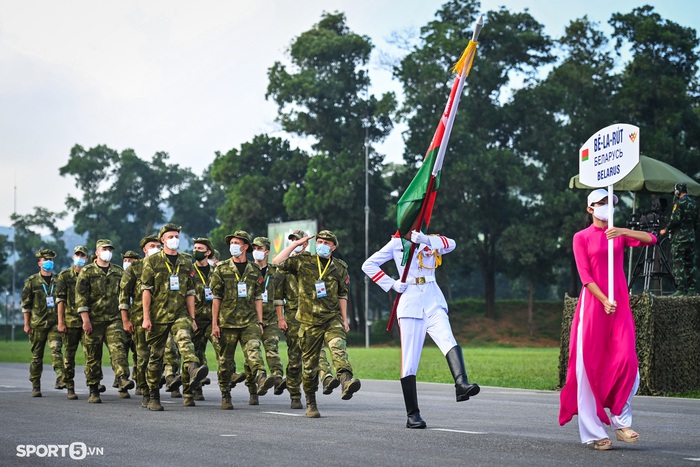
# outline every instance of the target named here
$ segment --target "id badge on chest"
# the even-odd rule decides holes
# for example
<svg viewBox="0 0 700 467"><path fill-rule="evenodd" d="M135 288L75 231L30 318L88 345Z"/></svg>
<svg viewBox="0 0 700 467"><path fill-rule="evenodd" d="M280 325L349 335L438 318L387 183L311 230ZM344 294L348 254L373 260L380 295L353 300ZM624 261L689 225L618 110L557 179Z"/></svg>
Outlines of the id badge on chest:
<svg viewBox="0 0 700 467"><path fill-rule="evenodd" d="M247 286L245 282L244 281L240 281L237 285L238 293L238 297L243 298L247 297Z"/></svg>
<svg viewBox="0 0 700 467"><path fill-rule="evenodd" d="M54 308L55 305L54 298L53 296L47 296L46 299L46 304L48 308Z"/></svg>
<svg viewBox="0 0 700 467"><path fill-rule="evenodd" d="M205 287L204 290L204 297L206 301L212 301L213 299L213 294L210 288L209 287Z"/></svg>
<svg viewBox="0 0 700 467"><path fill-rule="evenodd" d="M326 285L325 287L325 282L321 280L318 280L315 284L316 294L317 298L322 298L327 296Z"/></svg>
<svg viewBox="0 0 700 467"><path fill-rule="evenodd" d="M175 275L171 275L173 276L170 276L170 290L172 291L176 291L180 290L179 280L179 276Z"/></svg>
<svg viewBox="0 0 700 467"><path fill-rule="evenodd" d="M263 304L264 303L268 303L268 293L266 289L262 295L261 295Z"/></svg>

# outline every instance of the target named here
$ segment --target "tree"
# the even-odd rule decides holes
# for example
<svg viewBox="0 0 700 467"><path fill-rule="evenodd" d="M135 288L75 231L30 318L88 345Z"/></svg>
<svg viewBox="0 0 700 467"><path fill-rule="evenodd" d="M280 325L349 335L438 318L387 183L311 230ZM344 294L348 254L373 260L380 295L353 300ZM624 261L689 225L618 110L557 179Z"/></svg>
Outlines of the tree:
<svg viewBox="0 0 700 467"><path fill-rule="evenodd" d="M204 171L200 178L189 169L181 168L178 175L179 183L175 186L168 187L170 194L167 199L168 205L174 210L169 222L181 225L184 231L190 234L193 238L209 236L213 230L219 226L217 219L217 210L225 201L223 188L212 179L212 165Z"/></svg>
<svg viewBox="0 0 700 467"><path fill-rule="evenodd" d="M242 144L240 150L232 149L224 154L217 152L210 169L212 179L222 192L223 201L219 204L217 212L222 224L213 233L213 241L223 248L224 236L242 228L255 236L267 236L267 224L273 222L281 222L290 220L284 206L284 197L286 192L302 185L308 157L304 152L298 149L292 149L288 141L266 135L256 135L251 142Z"/></svg>
<svg viewBox="0 0 700 467"><path fill-rule="evenodd" d="M34 213L24 215L12 214L11 218L13 222L15 249L17 255L16 266L16 281L15 286L17 290L21 290L24 282L30 275L38 272L37 259L35 255L40 249L45 248L51 249L56 253L55 264L55 271L59 271L69 265L69 258L63 239L63 233L55 224L65 216L65 213L53 213L42 207L35 207Z"/></svg>
<svg viewBox="0 0 700 467"><path fill-rule="evenodd" d="M378 98L368 93L370 79L366 70L373 46L369 38L355 34L347 28L345 16L341 13L325 13L313 28L294 39L289 50L290 68L277 61L269 71L268 98L272 98L279 106L278 120L286 132L310 138L313 152L304 177L305 183L291 187L283 200L287 211L291 217L317 219L320 229L332 229L340 239L339 251L348 263L352 282L359 283L363 276L359 267L364 258L364 214L363 210L365 195L365 151L369 150L370 221L372 225L370 243L376 246L384 242L392 231L386 217L386 207L390 192L381 177L382 157L371 150L371 145L384 140L392 128L391 115L395 109L395 96L389 92ZM348 311L351 323L354 314L353 303L362 303L358 288L351 288L353 295Z"/></svg>
<svg viewBox="0 0 700 467"><path fill-rule="evenodd" d="M514 13L502 8L487 13L486 27L482 31L477 55L451 136L449 153L446 158L432 228L454 237L460 246L457 255L464 276L470 272L470 264L475 261L483 278L487 317L495 317L496 273L504 269L500 250L502 233L527 208L521 199L527 187L523 183L530 171L525 162L511 147L512 135L505 129L512 126L503 96L512 83L512 77L519 73L530 79L539 67L552 61L550 53L551 41L543 32L543 27L527 13ZM409 165L419 160L431 139L437 116L441 114L452 78L448 71L470 39L472 27L480 8L479 2L472 0L454 0L446 3L436 14L437 18L421 29L421 46L404 58L394 73L403 82L406 98L401 111L409 126L404 157Z"/></svg>
<svg viewBox="0 0 700 467"><path fill-rule="evenodd" d="M5 289L10 288L12 280L10 276L11 276L11 268L7 263L10 256L11 250L9 239L6 235L0 235L0 289Z"/></svg>
<svg viewBox="0 0 700 467"><path fill-rule="evenodd" d="M183 179L182 173L178 166L169 164L167 153L157 152L150 161L140 159L132 149L126 149L120 153L103 145L97 146L86 151L82 146L77 145L72 148L67 164L60 168L60 175L65 176L73 176L77 187L82 193L82 200L69 195L66 203L69 210L74 212L75 231L80 234L88 233L88 245L94 244L98 238L109 238L120 250L134 249L145 235L153 234L157 225L164 221L164 203L167 199L170 187L178 185Z"/></svg>
<svg viewBox="0 0 700 467"><path fill-rule="evenodd" d="M697 163L700 152L700 118L698 114L698 47L700 43L695 30L661 18L649 5L636 8L629 14L613 14L610 23L614 29L613 37L617 39L616 46L618 50L628 44L634 56L622 72L619 92L616 98L617 117L624 121L639 125L645 154L658 158L692 175L700 174Z"/></svg>

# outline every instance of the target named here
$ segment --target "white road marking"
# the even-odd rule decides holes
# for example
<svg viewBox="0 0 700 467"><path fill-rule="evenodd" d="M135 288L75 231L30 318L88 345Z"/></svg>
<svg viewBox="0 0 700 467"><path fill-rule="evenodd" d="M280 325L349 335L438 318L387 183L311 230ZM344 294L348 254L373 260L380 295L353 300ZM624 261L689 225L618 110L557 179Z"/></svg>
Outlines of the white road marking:
<svg viewBox="0 0 700 467"><path fill-rule="evenodd" d="M282 415L296 417L301 417L306 415L302 413L290 413L282 412L264 411L266 412L262 412L262 413L278 415Z"/></svg>
<svg viewBox="0 0 700 467"><path fill-rule="evenodd" d="M438 431L453 432L457 433L474 434L488 434L488 432L478 432L462 430L447 429L439 428L429 428L429 430Z"/></svg>
<svg viewBox="0 0 700 467"><path fill-rule="evenodd" d="M700 462L700 458L684 458L684 460L686 460Z"/></svg>
<svg viewBox="0 0 700 467"><path fill-rule="evenodd" d="M218 436L223 437L235 437L238 435L234 434L221 434Z"/></svg>

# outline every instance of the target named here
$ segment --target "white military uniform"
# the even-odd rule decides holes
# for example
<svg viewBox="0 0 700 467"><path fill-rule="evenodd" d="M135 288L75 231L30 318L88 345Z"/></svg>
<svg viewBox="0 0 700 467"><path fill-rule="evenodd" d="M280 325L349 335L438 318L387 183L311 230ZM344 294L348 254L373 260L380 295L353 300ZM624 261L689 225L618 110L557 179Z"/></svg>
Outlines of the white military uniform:
<svg viewBox="0 0 700 467"><path fill-rule="evenodd" d="M442 292L435 280L436 254L441 255L451 252L456 245L454 240L443 236L429 235L430 246L418 245L413 258L409 260L410 268L406 281L409 285L402 295L397 308L397 317L399 321L402 353L402 361L401 378L416 374L425 337L426 332L440 349L444 355L457 344L452 331L447 314L448 310L446 301ZM385 291L391 290L395 280L382 271L381 266L388 261L394 260L401 279L404 268L401 264L404 255L401 238L393 237L385 246L367 259L362 266L362 270L378 285ZM421 254L422 267L418 261Z"/></svg>

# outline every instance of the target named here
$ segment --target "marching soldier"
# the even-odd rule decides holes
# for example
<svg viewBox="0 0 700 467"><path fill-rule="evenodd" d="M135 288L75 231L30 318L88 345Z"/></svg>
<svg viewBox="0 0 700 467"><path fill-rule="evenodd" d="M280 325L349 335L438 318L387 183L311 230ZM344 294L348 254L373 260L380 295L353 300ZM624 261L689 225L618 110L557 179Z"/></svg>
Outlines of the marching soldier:
<svg viewBox="0 0 700 467"><path fill-rule="evenodd" d="M258 405L258 395L263 395L273 386L279 383L279 377L274 375L267 376L263 362L261 343L263 327L262 305L263 281L259 267L246 259L246 253L252 242L250 235L244 231L240 230L225 237L226 243L230 245L231 259L219 263L211 279L211 287L213 295L212 314L212 334L220 341L220 351L218 377L222 398L221 409L226 410L233 410L230 392L231 380L234 369L234 357L237 344L240 340L245 354L247 381L250 395L249 405Z"/></svg>
<svg viewBox="0 0 700 467"><path fill-rule="evenodd" d="M136 383L137 379L137 358L135 342L131 333L127 332L124 333L125 339L124 343L127 354L127 362L128 360L128 354L131 350L133 361L132 378ZM123 270L127 271L130 266L136 261L140 260L141 256L133 250L127 250L126 252L121 254L123 265ZM138 384L135 394L140 395Z"/></svg>
<svg viewBox="0 0 700 467"><path fill-rule="evenodd" d="M666 227L659 232L662 235L671 232L671 248L674 280L676 284L676 292L671 296L695 295L696 272L695 267L695 230L698 224L698 209L696 203L687 193L687 186L683 183L677 183L674 189L675 201L672 213Z"/></svg>
<svg viewBox="0 0 700 467"><path fill-rule="evenodd" d="M64 380L67 390L67 399L72 400L77 400L74 383L75 369L75 357L78 345L83 335L82 322L76 304L75 289L78 275L85 265L88 257L88 249L84 246L76 246L74 250L73 265L59 273L56 279L56 298L58 313L58 331L63 333L63 343L65 347L64 366Z"/></svg>
<svg viewBox="0 0 700 467"><path fill-rule="evenodd" d="M286 387L286 382L283 376L283 368L279 353L280 328L278 326L276 313L274 305L274 296L276 277L276 269L268 265L267 261L270 250L270 242L268 238L264 237L256 237L253 241L253 257L256 265L260 268L263 280L263 292L262 296L263 316L263 329L262 340L265 351L265 357L271 374L278 377L280 382L274 387L274 395L281 395Z"/></svg>
<svg viewBox="0 0 700 467"><path fill-rule="evenodd" d="M119 310L119 286L123 271L120 267L111 263L114 247L110 239L101 239L96 242L96 262L86 265L78 276L76 284L76 302L83 324L83 347L85 354L85 369L86 381L90 391L88 403L102 403L98 389L102 378L102 365L103 344L107 344L110 354L111 362L118 384L120 397L129 398L128 390L134 388L134 382L129 379L129 367L126 354L124 332Z"/></svg>
<svg viewBox="0 0 700 467"><path fill-rule="evenodd" d="M142 328L143 314L141 279L145 260L137 259L125 270L120 283L119 305L123 326L126 332L131 335L135 345L136 363L136 389L135 394L142 395L142 407L146 408L149 401L149 391L146 379L146 370L151 352L146 342L146 331ZM149 235L140 240L139 245L144 253L144 258L160 253L160 243L155 235Z"/></svg>
<svg viewBox="0 0 700 467"><path fill-rule="evenodd" d="M53 368L56 374L55 389L62 389L66 387L64 382L63 359L61 351L62 341L62 336L58 330L58 322L55 299L55 282L53 274L55 253L49 249L41 249L35 255L38 259L39 273L34 274L26 280L21 294L21 302L24 319L24 330L29 336L31 345L32 359L30 366L30 380L32 384L32 397L41 397L41 377L43 369L43 358L47 341L51 352L51 357Z"/></svg>
<svg viewBox="0 0 700 467"><path fill-rule="evenodd" d="M339 380L342 385L342 400L348 400L361 388L361 381L353 377L352 367L348 359L346 347L346 334L349 329L346 312L349 289L349 277L346 264L341 260L332 257L332 252L338 247L338 240L331 231L323 230L316 235L316 254L312 255L307 252L291 257L289 256L296 248L315 236L308 236L293 241L273 259L273 264L284 271L288 271L295 275L298 283L298 293L299 299L297 317L301 324L299 333L303 356L303 385L307 404L306 417L313 418L320 418L315 397L318 387L319 355L324 343L328 345L333 363Z"/></svg>
<svg viewBox="0 0 700 467"><path fill-rule="evenodd" d="M160 402L160 383L163 370L163 361L168 334L172 332L184 364L182 379L185 396L191 398L193 394L192 389L198 386L208 373L206 365L200 366L191 337L198 327L195 321L195 291L193 279L195 272L191 261L184 255L178 253L180 227L169 223L160 228L159 239L163 246L163 251L155 255L146 258L142 274L143 328L147 331L146 339L150 349L150 358L147 371L147 380L150 391L148 409L152 411L160 411L164 410Z"/></svg>

